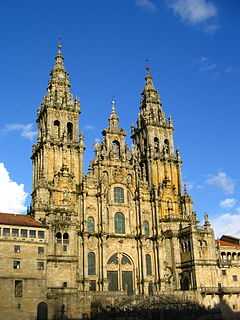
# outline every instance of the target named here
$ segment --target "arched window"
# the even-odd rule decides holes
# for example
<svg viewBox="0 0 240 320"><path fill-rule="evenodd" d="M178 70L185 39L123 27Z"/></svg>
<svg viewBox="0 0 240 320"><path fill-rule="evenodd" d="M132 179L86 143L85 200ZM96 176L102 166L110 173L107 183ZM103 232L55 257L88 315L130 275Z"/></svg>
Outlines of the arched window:
<svg viewBox="0 0 240 320"><path fill-rule="evenodd" d="M63 244L69 244L69 234L68 233L64 233L63 236Z"/></svg>
<svg viewBox="0 0 240 320"><path fill-rule="evenodd" d="M55 120L54 123L54 134L55 138L60 138L60 122L57 120Z"/></svg>
<svg viewBox="0 0 240 320"><path fill-rule="evenodd" d="M169 143L168 139L165 139L164 142L164 149L165 153L167 153L168 155L169 151Z"/></svg>
<svg viewBox="0 0 240 320"><path fill-rule="evenodd" d="M154 139L154 147L155 153L158 153L159 151L159 140L156 136Z"/></svg>
<svg viewBox="0 0 240 320"><path fill-rule="evenodd" d="M70 122L68 122L67 125L67 140L70 141L73 139L73 124Z"/></svg>
<svg viewBox="0 0 240 320"><path fill-rule="evenodd" d="M124 254L121 260L121 264L124 265L128 264L131 265L131 263L130 259L126 256Z"/></svg>
<svg viewBox="0 0 240 320"><path fill-rule="evenodd" d="M62 243L62 236L61 232L57 232L56 235L56 239L57 243Z"/></svg>
<svg viewBox="0 0 240 320"><path fill-rule="evenodd" d="M145 236L149 236L149 225L148 221L144 221L143 224L143 233Z"/></svg>
<svg viewBox="0 0 240 320"><path fill-rule="evenodd" d="M119 262L117 254L114 254L114 255L110 257L107 263L108 264L113 264L117 265Z"/></svg>
<svg viewBox="0 0 240 320"><path fill-rule="evenodd" d="M152 275L152 267L151 256L148 254L146 254L146 274L148 275Z"/></svg>
<svg viewBox="0 0 240 320"><path fill-rule="evenodd" d="M114 187L114 202L117 203L124 203L124 189L120 187Z"/></svg>
<svg viewBox="0 0 240 320"><path fill-rule="evenodd" d="M125 232L125 217L123 213L119 212L118 211L115 215L114 219L115 225L115 232L119 234L124 234Z"/></svg>
<svg viewBox="0 0 240 320"><path fill-rule="evenodd" d="M89 252L88 255L88 275L95 275L96 273L96 264L95 253L93 252Z"/></svg>
<svg viewBox="0 0 240 320"><path fill-rule="evenodd" d="M92 217L88 217L87 222L87 231L90 233L94 233L95 229L95 225L94 218Z"/></svg>
<svg viewBox="0 0 240 320"><path fill-rule="evenodd" d="M116 140L115 139L112 143L112 148L113 154L115 158L119 158L120 156L120 143Z"/></svg>
<svg viewBox="0 0 240 320"><path fill-rule="evenodd" d="M222 261L223 259L224 261L228 258L226 258L226 253L225 252L221 252Z"/></svg>

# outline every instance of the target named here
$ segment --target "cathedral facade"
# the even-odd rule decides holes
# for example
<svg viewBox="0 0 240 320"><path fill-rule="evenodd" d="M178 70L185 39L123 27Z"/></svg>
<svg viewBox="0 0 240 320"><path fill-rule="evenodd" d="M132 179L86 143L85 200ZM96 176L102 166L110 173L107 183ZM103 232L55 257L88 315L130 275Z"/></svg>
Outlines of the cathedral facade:
<svg viewBox="0 0 240 320"><path fill-rule="evenodd" d="M165 115L159 94L155 88L151 72L147 69L136 126L131 128L133 147L129 148L125 141L126 133L121 127L115 101L112 101L112 110L109 116L108 125L102 132L102 140L95 145L95 155L86 175L83 171L84 140L79 128L80 102L72 95L69 77L64 66L64 59L59 44L54 66L51 72L47 91L37 112L38 136L32 150L33 176L32 208L27 216L20 215L0 214L1 236L1 258L5 261L0 270L1 288L0 314L4 315L4 319L34 319L48 310L49 319L55 319L62 313L73 319L79 319L81 314L89 312L91 303L95 298L111 303L126 296L153 296L165 294L183 295L208 307L214 307L223 297L232 309L240 310L238 299L240 292L240 242L236 239L229 237L216 242L212 227L206 214L204 225L200 225L193 210L191 197L182 184L181 172L182 162L179 151L175 149L173 134L174 128L172 120Z"/></svg>

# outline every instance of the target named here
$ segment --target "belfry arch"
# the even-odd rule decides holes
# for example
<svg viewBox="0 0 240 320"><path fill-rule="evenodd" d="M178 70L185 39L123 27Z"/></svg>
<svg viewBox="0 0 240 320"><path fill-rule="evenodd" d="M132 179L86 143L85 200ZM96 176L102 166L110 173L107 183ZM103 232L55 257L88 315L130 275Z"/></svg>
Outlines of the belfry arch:
<svg viewBox="0 0 240 320"><path fill-rule="evenodd" d="M107 264L108 291L123 291L127 292L128 295L132 295L134 293L135 283L134 284L135 275L134 264L131 258L127 255L123 253L115 253L108 259Z"/></svg>

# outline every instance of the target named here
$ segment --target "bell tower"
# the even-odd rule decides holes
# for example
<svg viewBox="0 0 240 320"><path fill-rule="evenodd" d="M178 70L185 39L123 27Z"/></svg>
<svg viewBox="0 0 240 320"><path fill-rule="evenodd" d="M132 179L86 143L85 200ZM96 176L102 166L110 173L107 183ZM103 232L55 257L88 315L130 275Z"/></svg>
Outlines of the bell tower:
<svg viewBox="0 0 240 320"><path fill-rule="evenodd" d="M161 205L159 206L160 218L168 218L173 216L178 217L192 210L185 210L185 202L183 207L181 203L181 188L181 167L182 163L179 152L174 147L173 133L174 129L171 118L166 118L161 100L159 94L155 88L150 70L147 67L147 73L145 79L145 85L141 97L140 110L138 116L136 127L132 127L132 137L136 150L141 168L140 172L142 181L146 181L152 191L152 195L154 199L161 199Z"/></svg>
<svg viewBox="0 0 240 320"><path fill-rule="evenodd" d="M33 147L32 153L33 171L33 191L32 195L33 211L36 219L44 221L54 207L56 209L72 204L73 213L77 211L74 204L76 198L79 190L79 185L82 179L83 145L83 138L79 133L79 125L80 103L71 93L71 87L68 73L65 71L64 60L61 49L60 43L57 49L57 53L55 59L55 63L51 72L46 95L43 99L37 114L37 123L38 129L37 142Z"/></svg>
<svg viewBox="0 0 240 320"><path fill-rule="evenodd" d="M64 60L60 43L57 48L57 52L54 65L51 72L46 95L43 99L37 114L37 122L38 130L37 141L32 150L33 174L32 211L35 218L48 226L49 230L47 280L48 278L47 287L56 288L62 287L64 295L64 287L76 287L76 277L78 270L78 253L76 244L80 217L81 195L81 187L83 171L83 156L84 148L82 135L79 132L80 102L72 96L69 76L64 67Z"/></svg>

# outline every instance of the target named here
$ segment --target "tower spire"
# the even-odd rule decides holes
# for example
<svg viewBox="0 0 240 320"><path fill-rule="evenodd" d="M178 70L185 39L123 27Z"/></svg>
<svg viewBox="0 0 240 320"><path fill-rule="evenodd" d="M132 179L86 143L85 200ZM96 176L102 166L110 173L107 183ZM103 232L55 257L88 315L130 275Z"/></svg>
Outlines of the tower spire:
<svg viewBox="0 0 240 320"><path fill-rule="evenodd" d="M156 93L158 96L158 94L155 88L153 81L152 73L150 68L151 67L147 65L145 69L146 69L145 84L143 94L145 91L145 93L150 91Z"/></svg>
<svg viewBox="0 0 240 320"><path fill-rule="evenodd" d="M43 104L46 104L52 106L53 104L56 108L60 107L63 108L68 107L79 110L79 102L73 96L71 92L71 85L68 73L65 69L64 62L64 57L62 51L62 43L58 40L54 64L52 69L50 73L50 78L48 84L47 90L47 94L44 98Z"/></svg>
<svg viewBox="0 0 240 320"><path fill-rule="evenodd" d="M119 117L116 111L116 100L113 98L111 102L112 104L112 109L111 113L109 117L109 126L110 130L115 131L113 130L119 129Z"/></svg>
<svg viewBox="0 0 240 320"><path fill-rule="evenodd" d="M150 125L159 126L164 122L165 122L165 116L162 109L162 104L160 98L160 96L155 87L153 81L152 73L150 67L146 66L145 84L142 93L142 98L140 108L140 114L141 118L145 123Z"/></svg>

